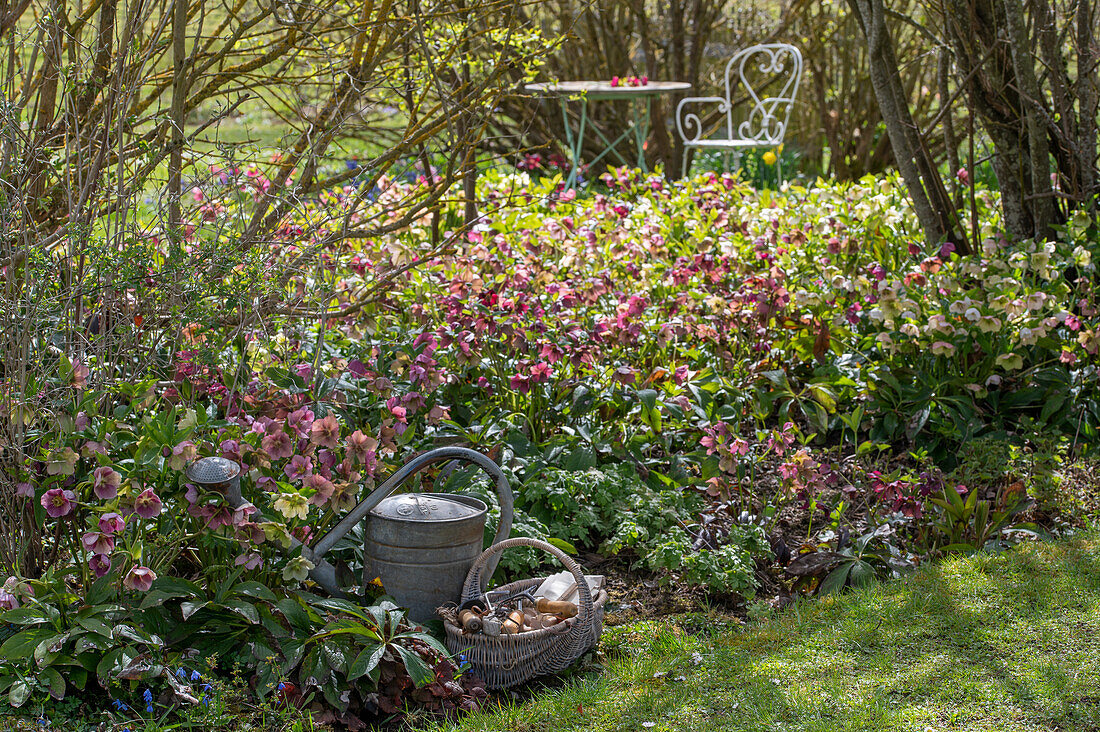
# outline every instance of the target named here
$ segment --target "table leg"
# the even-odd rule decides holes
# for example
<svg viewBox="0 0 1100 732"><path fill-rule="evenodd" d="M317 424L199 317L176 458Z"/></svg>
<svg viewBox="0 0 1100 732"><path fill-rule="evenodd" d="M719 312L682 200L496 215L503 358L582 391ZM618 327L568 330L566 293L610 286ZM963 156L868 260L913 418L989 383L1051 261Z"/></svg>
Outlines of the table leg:
<svg viewBox="0 0 1100 732"><path fill-rule="evenodd" d="M613 141L609 140L598 127L593 126L593 129L604 144L605 148L597 157L590 161L589 166L590 168L603 158L613 153L620 161L622 165L629 166L630 161L625 157L616 149L618 144L629 137L633 132L633 125L622 133Z"/></svg>
<svg viewBox="0 0 1100 732"><path fill-rule="evenodd" d="M638 157L638 168L644 173L648 173L645 157L645 144L648 138L650 123L651 97L645 96L640 98L632 100L633 122L633 128Z"/></svg>
<svg viewBox="0 0 1100 732"><path fill-rule="evenodd" d="M570 171L565 184L566 190L575 188L581 162L581 156L583 149L583 143L587 119L587 112L588 100L584 97L580 98L581 106L581 115L577 133L574 137L568 114L568 99L562 95L559 100L562 113L564 126L571 157L570 164Z"/></svg>

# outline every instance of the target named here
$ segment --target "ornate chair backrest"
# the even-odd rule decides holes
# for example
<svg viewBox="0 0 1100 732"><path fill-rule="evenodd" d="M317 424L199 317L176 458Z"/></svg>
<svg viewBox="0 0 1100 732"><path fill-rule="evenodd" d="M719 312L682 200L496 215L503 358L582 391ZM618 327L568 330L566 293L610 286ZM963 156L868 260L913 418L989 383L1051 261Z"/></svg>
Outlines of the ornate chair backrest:
<svg viewBox="0 0 1100 732"><path fill-rule="evenodd" d="M801 53L797 48L788 44L776 43L755 45L739 51L728 63L725 71L726 97L730 105L727 115L728 135L731 140L755 141L763 145L782 143L791 110L797 94L803 65ZM750 105L744 118L734 117L735 111L744 108L738 103L738 94L748 96Z"/></svg>

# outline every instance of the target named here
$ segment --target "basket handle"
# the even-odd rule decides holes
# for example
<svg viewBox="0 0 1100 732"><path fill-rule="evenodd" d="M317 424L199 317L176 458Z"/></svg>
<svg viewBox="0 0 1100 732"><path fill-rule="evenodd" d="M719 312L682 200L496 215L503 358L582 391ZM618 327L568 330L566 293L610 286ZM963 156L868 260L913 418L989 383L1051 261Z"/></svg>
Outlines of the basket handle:
<svg viewBox="0 0 1100 732"><path fill-rule="evenodd" d="M580 565L562 550L544 541L527 537L516 537L495 543L483 552L475 561L468 573L463 589L462 602L478 598L484 592L488 581L499 560L499 555L506 549L521 546L527 546L545 551L553 555L576 578L579 595L579 614L573 630L584 628L593 621L594 616L593 597Z"/></svg>

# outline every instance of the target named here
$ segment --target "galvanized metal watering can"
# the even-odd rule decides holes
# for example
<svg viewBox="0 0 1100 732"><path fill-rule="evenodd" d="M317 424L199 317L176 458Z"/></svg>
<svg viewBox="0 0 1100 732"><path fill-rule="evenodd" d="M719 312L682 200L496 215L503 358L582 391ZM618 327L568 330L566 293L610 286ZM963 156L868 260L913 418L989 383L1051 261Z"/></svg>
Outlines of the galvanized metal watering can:
<svg viewBox="0 0 1100 732"><path fill-rule="evenodd" d="M434 618L436 607L459 599L467 573L483 549L484 528L488 509L485 503L471 496L439 494L390 494L413 475L431 464L448 461L473 463L483 469L494 481L501 511L500 522L493 544L509 537L513 516L513 495L505 475L493 460L471 449L447 446L426 452L409 461L373 491L310 548L293 539L291 549L301 548L301 555L314 564L309 576L332 596L347 597L353 594L340 587L335 567L323 557L360 522L366 521L362 594L376 576L396 602L409 610L408 616L418 623ZM187 479L208 489L223 492L234 509L245 504L239 487L240 467L235 461L210 456L190 463L185 470ZM481 576L488 578L495 569L499 554Z"/></svg>

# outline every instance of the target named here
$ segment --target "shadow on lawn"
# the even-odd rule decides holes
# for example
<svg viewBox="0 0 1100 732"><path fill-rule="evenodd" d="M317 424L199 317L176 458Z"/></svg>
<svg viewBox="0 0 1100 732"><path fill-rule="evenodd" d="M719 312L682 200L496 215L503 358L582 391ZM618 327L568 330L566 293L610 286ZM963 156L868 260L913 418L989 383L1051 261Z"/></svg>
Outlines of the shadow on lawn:
<svg viewBox="0 0 1100 732"><path fill-rule="evenodd" d="M929 566L904 580L821 604L808 603L769 624L726 638L703 679L683 681L683 688L632 689L634 698L618 709L624 719L640 719L651 713L671 729L752 730L777 728L814 730L853 729L1039 729L1100 730L1100 562L1095 539L1029 546L1010 553L952 560Z"/></svg>
<svg viewBox="0 0 1100 732"><path fill-rule="evenodd" d="M810 732L904 730L1100 730L1100 538L1029 545L1007 553L952 559L928 566L901 580L832 598L798 603L771 621L714 637L713 642L676 628L612 660L603 675L576 678L556 688L547 688L506 714L470 717L462 729L543 731L590 730L770 731L778 729ZM691 661L694 652L701 653L701 664Z"/></svg>

